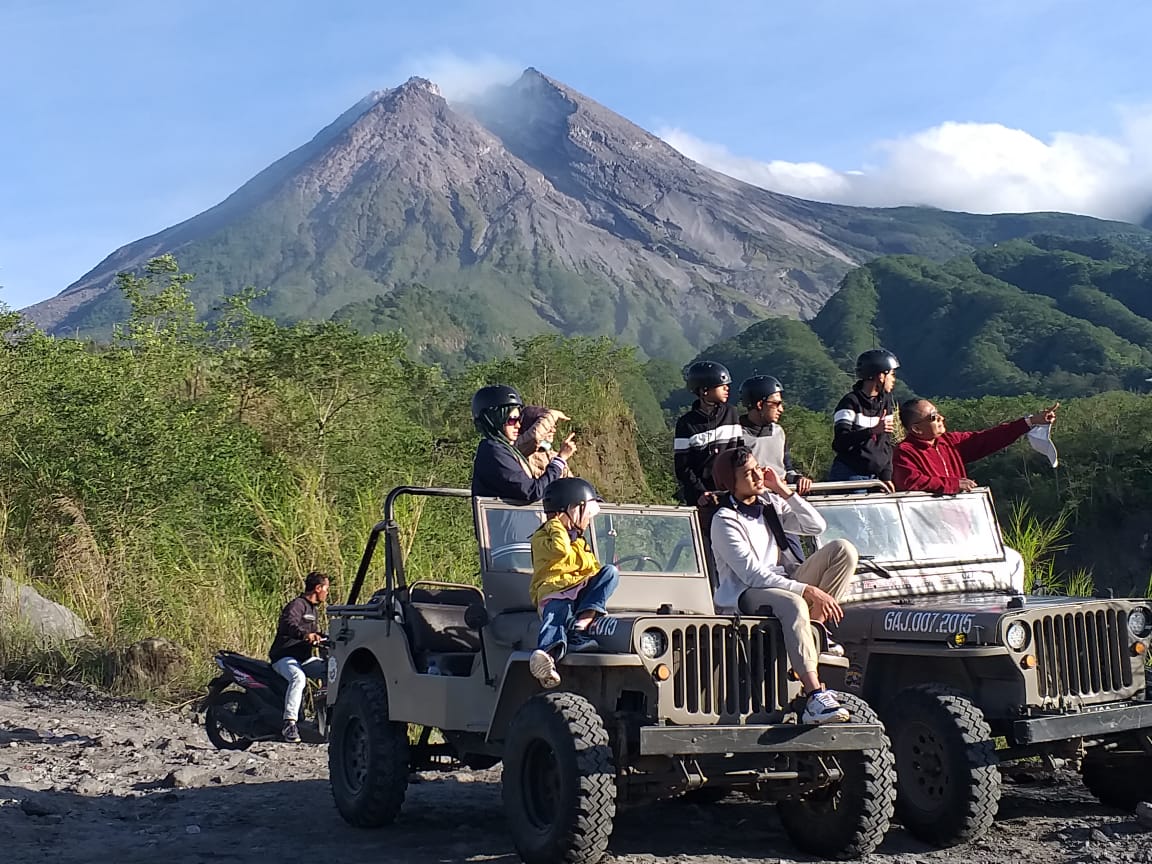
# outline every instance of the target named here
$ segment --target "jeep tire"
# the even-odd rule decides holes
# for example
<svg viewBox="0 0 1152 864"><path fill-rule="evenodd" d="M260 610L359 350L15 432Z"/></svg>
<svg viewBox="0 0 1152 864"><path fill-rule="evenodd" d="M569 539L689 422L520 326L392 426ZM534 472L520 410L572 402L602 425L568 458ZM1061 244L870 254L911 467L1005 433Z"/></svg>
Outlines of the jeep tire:
<svg viewBox="0 0 1152 864"><path fill-rule="evenodd" d="M1142 751L1106 751L1095 749L1086 752L1081 768L1081 774L1084 785L1099 802L1110 807L1132 812L1140 802L1152 800L1152 757Z"/></svg>
<svg viewBox="0 0 1152 864"><path fill-rule="evenodd" d="M397 816L405 797L409 771L409 753L407 737L407 724L391 722L388 718L388 705L383 679L361 677L342 687L332 713L328 757L331 790L337 807L345 821L356 827L373 828L391 824Z"/></svg>
<svg viewBox="0 0 1152 864"><path fill-rule="evenodd" d="M859 858L875 850L887 832L893 815L896 792L896 775L894 758L886 737L883 746L877 749L831 753L843 774L840 780L801 799L781 801L777 806L781 822L792 843L803 852L823 858ZM837 692L839 701L851 713L851 722L881 723L874 711L860 697Z"/></svg>
<svg viewBox="0 0 1152 864"><path fill-rule="evenodd" d="M1001 779L990 729L982 713L967 697L943 685L930 684L910 687L899 692L887 706L886 717L896 762L897 782L896 816L906 830L922 841L942 848L977 839L989 829L997 812L1001 789Z"/></svg>
<svg viewBox="0 0 1152 864"><path fill-rule="evenodd" d="M616 791L613 760L606 729L594 706L585 698L570 692L537 694L522 705L510 723L504 751L502 795L508 823L516 847L525 864L595 864L605 853L615 817Z"/></svg>

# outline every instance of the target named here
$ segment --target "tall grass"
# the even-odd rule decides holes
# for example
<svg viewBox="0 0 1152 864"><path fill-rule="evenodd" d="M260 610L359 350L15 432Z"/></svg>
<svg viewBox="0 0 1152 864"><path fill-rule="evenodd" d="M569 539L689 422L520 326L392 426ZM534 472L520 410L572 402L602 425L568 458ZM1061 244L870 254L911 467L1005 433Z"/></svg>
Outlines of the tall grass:
<svg viewBox="0 0 1152 864"><path fill-rule="evenodd" d="M1056 572L1055 554L1068 548L1067 541L1071 533L1068 528L1071 513L1067 508L1048 520L1035 515L1028 500L1013 501L1009 517L1002 527L1006 545L1020 553L1024 563L1026 593L1091 597L1096 591L1091 571L1081 568L1069 573Z"/></svg>

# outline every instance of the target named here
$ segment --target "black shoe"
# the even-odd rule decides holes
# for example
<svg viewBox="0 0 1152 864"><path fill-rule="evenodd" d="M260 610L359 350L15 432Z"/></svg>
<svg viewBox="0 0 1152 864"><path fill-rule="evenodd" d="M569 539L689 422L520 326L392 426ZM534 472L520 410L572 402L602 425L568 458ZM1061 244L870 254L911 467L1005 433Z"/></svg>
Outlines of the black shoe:
<svg viewBox="0 0 1152 864"><path fill-rule="evenodd" d="M292 743L300 743L301 740L296 721L286 720L282 730L282 737L285 742Z"/></svg>
<svg viewBox="0 0 1152 864"><path fill-rule="evenodd" d="M593 638L580 631L574 631L568 634L567 645L567 651L570 653L577 653L587 651L594 651L599 649L599 643Z"/></svg>

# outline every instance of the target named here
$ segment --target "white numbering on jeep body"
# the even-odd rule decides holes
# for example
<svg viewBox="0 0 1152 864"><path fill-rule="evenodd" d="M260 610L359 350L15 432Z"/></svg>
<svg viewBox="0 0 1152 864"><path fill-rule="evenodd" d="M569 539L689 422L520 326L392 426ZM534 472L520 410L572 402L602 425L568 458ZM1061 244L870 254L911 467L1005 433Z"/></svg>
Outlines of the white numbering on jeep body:
<svg viewBox="0 0 1152 864"><path fill-rule="evenodd" d="M890 611L885 614L884 629L890 632L934 634L969 634L973 626L973 613L914 612L910 611Z"/></svg>
<svg viewBox="0 0 1152 864"><path fill-rule="evenodd" d="M616 631L619 622L617 618L610 616L601 616L588 627L589 634L593 636L612 636Z"/></svg>

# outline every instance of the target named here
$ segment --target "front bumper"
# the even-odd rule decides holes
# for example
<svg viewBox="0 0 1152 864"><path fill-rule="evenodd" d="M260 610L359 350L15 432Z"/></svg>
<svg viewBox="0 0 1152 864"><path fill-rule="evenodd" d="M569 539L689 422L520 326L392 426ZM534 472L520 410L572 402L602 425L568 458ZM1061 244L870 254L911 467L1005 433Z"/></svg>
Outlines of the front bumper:
<svg viewBox="0 0 1152 864"><path fill-rule="evenodd" d="M1095 738L1144 729L1152 729L1152 703L1133 703L1125 705L1094 710L1086 710L1079 713L1058 715L1018 720L1013 723L1013 733L1016 745L1026 745L1080 738Z"/></svg>
<svg viewBox="0 0 1152 864"><path fill-rule="evenodd" d="M640 728L640 755L688 756L731 753L811 753L878 749L885 744L885 734L882 725L859 723L837 723L820 726L792 724L690 727L678 726L649 726Z"/></svg>

